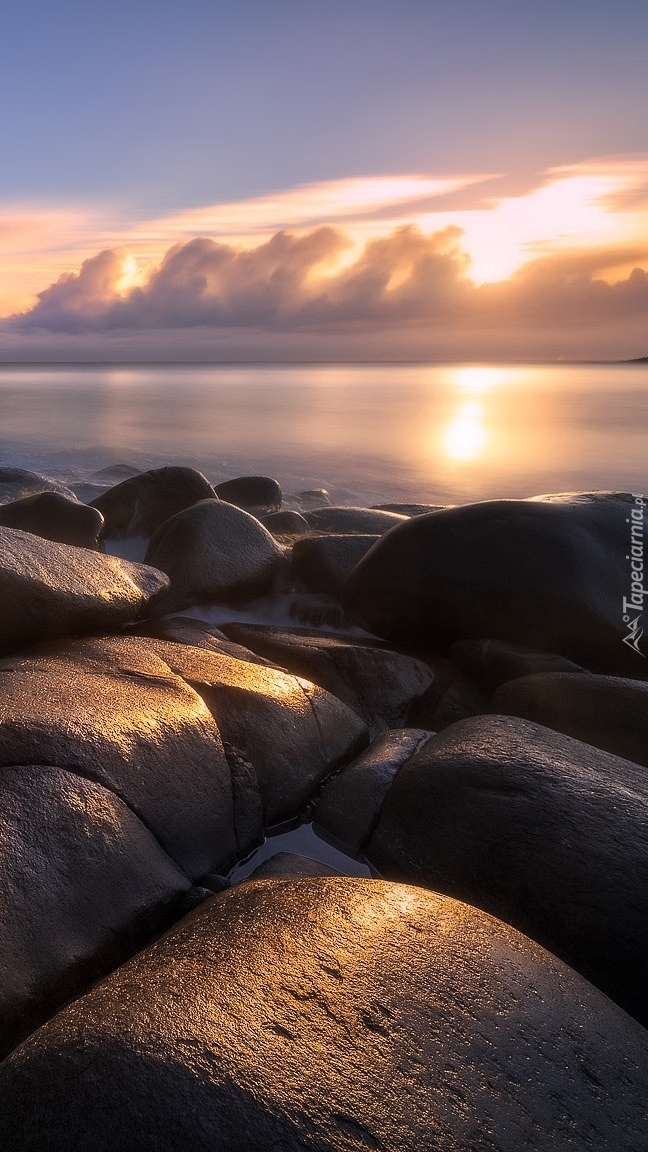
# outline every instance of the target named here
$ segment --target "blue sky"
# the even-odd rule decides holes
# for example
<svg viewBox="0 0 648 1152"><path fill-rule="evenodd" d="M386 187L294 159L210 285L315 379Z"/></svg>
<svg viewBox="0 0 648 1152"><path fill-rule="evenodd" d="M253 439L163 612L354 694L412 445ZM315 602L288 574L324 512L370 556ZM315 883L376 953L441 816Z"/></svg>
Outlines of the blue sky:
<svg viewBox="0 0 648 1152"><path fill-rule="evenodd" d="M56 0L3 0L0 54L0 97L4 111L0 127L0 233L15 238L0 254L15 289L1 293L0 314L23 309L61 275L76 274L84 261L105 248L129 248L137 261L160 261L166 248L196 232L158 228L156 243L128 238L137 222L171 220L195 208L251 201L311 184L326 186L355 177L499 175L497 195L522 198L553 178L547 172L603 158L647 158L648 6L644 0L537 0L399 0L265 0ZM628 196L641 200L644 176L623 185ZM464 208L473 192L456 188L450 207ZM32 226L37 213L50 214L50 228ZM401 201L386 209L403 225ZM238 240L250 244L249 213ZM217 225L208 233L215 242L224 239Z"/></svg>

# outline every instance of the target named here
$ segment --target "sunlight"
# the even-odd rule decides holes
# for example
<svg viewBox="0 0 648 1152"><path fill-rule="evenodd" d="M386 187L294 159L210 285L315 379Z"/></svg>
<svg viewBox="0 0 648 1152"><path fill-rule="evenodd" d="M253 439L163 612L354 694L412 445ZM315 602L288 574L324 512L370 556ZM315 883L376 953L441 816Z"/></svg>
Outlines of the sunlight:
<svg viewBox="0 0 648 1152"><path fill-rule="evenodd" d="M115 290L118 294L123 296L128 294L131 289L141 282L141 278L136 261L132 255L127 255L123 261L122 270L122 274L115 284Z"/></svg>
<svg viewBox="0 0 648 1152"><path fill-rule="evenodd" d="M496 384L501 374L501 370L492 367L470 366L454 370L452 374L452 382L462 391L469 394L483 394Z"/></svg>
<svg viewBox="0 0 648 1152"><path fill-rule="evenodd" d="M456 416L447 429L443 441L445 454L453 460L466 462L473 460L482 453L487 440L487 435L483 423L483 406L474 401L466 401L460 408Z"/></svg>

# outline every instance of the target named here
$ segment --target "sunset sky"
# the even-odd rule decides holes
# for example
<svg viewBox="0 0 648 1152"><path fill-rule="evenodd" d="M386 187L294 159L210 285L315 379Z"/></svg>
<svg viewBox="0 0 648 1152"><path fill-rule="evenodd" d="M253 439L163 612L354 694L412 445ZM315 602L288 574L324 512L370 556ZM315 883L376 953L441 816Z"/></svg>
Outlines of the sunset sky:
<svg viewBox="0 0 648 1152"><path fill-rule="evenodd" d="M0 356L1 360L528 359L619 359L648 354L648 6L644 0L388 0L32 0L3 4L0 147Z"/></svg>

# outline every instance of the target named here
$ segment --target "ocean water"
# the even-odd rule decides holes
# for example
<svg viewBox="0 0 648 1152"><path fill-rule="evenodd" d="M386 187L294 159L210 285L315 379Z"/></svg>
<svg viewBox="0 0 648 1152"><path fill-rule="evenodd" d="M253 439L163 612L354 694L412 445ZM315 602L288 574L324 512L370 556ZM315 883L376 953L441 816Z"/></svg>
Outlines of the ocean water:
<svg viewBox="0 0 648 1152"><path fill-rule="evenodd" d="M288 495L305 488L325 487L339 503L421 502L456 503L500 497L523 497L547 492L614 488L647 491L648 365L380 365L126 366L0 366L0 463L32 468L76 484L109 482L97 472L113 464L142 469L168 463L196 466L213 482L249 472L275 475Z"/></svg>

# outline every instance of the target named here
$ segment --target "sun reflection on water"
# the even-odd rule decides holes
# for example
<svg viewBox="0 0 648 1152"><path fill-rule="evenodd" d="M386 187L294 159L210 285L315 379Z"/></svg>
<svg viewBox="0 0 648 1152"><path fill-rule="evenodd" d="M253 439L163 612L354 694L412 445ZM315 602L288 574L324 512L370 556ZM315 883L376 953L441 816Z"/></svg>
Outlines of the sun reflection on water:
<svg viewBox="0 0 648 1152"><path fill-rule="evenodd" d="M483 422L483 405L474 401L467 401L461 405L457 413L445 432L443 441L445 454L452 459L458 461L471 461L483 453L488 437Z"/></svg>

